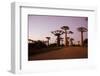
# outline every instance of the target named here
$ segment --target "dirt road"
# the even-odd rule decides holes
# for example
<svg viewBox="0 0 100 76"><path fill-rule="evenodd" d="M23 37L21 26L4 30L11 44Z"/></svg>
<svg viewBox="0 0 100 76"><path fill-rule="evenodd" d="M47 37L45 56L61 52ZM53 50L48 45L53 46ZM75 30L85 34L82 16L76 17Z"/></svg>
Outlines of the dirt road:
<svg viewBox="0 0 100 76"><path fill-rule="evenodd" d="M32 56L28 59L33 60L43 60L56 59L67 59L80 58L87 58L88 56L88 51L86 47L65 47L67 48L63 48L55 51L51 51L46 53L39 54L34 56Z"/></svg>

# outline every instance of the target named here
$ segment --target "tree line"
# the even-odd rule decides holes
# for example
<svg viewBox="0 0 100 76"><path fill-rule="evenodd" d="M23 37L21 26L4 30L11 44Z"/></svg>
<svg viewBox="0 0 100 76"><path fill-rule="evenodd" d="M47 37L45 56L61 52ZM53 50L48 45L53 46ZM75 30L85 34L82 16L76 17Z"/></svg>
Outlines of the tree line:
<svg viewBox="0 0 100 76"><path fill-rule="evenodd" d="M51 31L52 34L55 36L56 36L56 40L58 41L55 43L54 44L50 44L50 39L51 39L51 37L46 37L47 40L46 43L48 44L46 45L45 42L43 42L39 40L39 41L34 41L30 39L30 41L34 42L33 46L34 45L34 47L40 48L39 47L47 47L47 46L58 46L58 47L62 45L66 47L69 46L69 41L70 41L70 46L73 46L75 44L73 43L74 38L70 38L70 37L68 37L68 34L74 34L74 32L70 30L70 28L68 26L62 26L60 30ZM87 28L84 27L79 27L77 28L77 31L79 31L82 34L80 36L81 41L78 41L78 45L80 45L80 46L86 46L89 45L87 43L88 42L88 39L83 40L84 37L84 32L87 32ZM61 37L61 35L63 35L64 34L64 38ZM64 44L63 44L63 41L64 41ZM64 40L64 39L66 39ZM70 40L68 41L68 40ZM61 43L62 42L62 44ZM81 43L80 43L81 42ZM32 45L32 44L31 45Z"/></svg>

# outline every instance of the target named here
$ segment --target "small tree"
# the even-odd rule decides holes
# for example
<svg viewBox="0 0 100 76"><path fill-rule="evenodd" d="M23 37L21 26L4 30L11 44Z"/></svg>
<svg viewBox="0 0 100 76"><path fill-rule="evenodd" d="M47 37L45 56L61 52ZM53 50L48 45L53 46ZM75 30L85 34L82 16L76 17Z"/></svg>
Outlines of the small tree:
<svg viewBox="0 0 100 76"><path fill-rule="evenodd" d="M73 40L75 39L71 38L70 39L71 46L73 46Z"/></svg>
<svg viewBox="0 0 100 76"><path fill-rule="evenodd" d="M80 41L77 41L78 45L79 47L80 45Z"/></svg>
<svg viewBox="0 0 100 76"><path fill-rule="evenodd" d="M63 39L64 38L60 37L61 45L63 45Z"/></svg>
<svg viewBox="0 0 100 76"><path fill-rule="evenodd" d="M50 37L46 37L48 44L49 47L49 43Z"/></svg>

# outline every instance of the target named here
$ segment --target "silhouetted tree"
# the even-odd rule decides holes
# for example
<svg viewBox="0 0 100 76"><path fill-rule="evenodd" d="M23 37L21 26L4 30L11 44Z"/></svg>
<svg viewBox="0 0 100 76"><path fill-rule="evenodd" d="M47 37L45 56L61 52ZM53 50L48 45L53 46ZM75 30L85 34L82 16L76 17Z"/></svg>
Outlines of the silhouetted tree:
<svg viewBox="0 0 100 76"><path fill-rule="evenodd" d="M67 37L67 46L69 46L69 43L70 37Z"/></svg>
<svg viewBox="0 0 100 76"><path fill-rule="evenodd" d="M71 46L73 45L73 42L72 42L73 40L69 37L70 44ZM68 32L68 34L73 34L74 32L71 31ZM71 41L72 40L72 41Z"/></svg>
<svg viewBox="0 0 100 76"><path fill-rule="evenodd" d="M70 31L67 33L72 34L75 32Z"/></svg>
<svg viewBox="0 0 100 76"><path fill-rule="evenodd" d="M56 47L57 45L57 43L53 43L48 46L52 47Z"/></svg>
<svg viewBox="0 0 100 76"><path fill-rule="evenodd" d="M34 41L35 40L29 39L28 38L28 43L33 43Z"/></svg>
<svg viewBox="0 0 100 76"><path fill-rule="evenodd" d="M67 40L68 42L67 37L67 30L69 30L69 27L67 26L62 26L61 29L63 29L65 33L65 46L68 46Z"/></svg>
<svg viewBox="0 0 100 76"><path fill-rule="evenodd" d="M73 46L73 40L75 39L71 38L70 39L71 46Z"/></svg>
<svg viewBox="0 0 100 76"><path fill-rule="evenodd" d="M80 46L80 41L76 41L78 42L78 46Z"/></svg>
<svg viewBox="0 0 100 76"><path fill-rule="evenodd" d="M83 32L87 32L87 28L83 27L80 27L77 29L80 33L81 31L81 46L83 46Z"/></svg>
<svg viewBox="0 0 100 76"><path fill-rule="evenodd" d="M34 43L29 43L29 49L35 49L46 48L47 46L45 43L39 40L38 41L34 41Z"/></svg>
<svg viewBox="0 0 100 76"><path fill-rule="evenodd" d="M49 47L49 43L50 37L46 37L48 44Z"/></svg>
<svg viewBox="0 0 100 76"><path fill-rule="evenodd" d="M83 41L83 45L87 47L88 45L88 39L87 38Z"/></svg>
<svg viewBox="0 0 100 76"><path fill-rule="evenodd" d="M63 39L64 38L60 37L61 45L63 45Z"/></svg>
<svg viewBox="0 0 100 76"><path fill-rule="evenodd" d="M57 46L60 46L60 34L61 36L64 32L61 30L58 30L50 32L55 35L56 37L57 35Z"/></svg>

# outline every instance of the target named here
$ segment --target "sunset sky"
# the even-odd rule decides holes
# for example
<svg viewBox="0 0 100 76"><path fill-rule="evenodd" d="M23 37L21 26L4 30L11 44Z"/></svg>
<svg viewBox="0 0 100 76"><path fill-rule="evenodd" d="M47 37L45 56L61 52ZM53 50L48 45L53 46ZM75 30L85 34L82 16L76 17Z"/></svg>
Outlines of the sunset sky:
<svg viewBox="0 0 100 76"><path fill-rule="evenodd" d="M48 40L44 37L49 37L47 36L51 37L50 43L54 43L56 40L56 36L55 36L50 32L57 30L61 30L61 27L64 26L69 26L70 29L67 31L71 31L75 32L72 34L68 34L68 37L74 38L74 42L77 43L77 41L80 41L80 32L77 31L77 28L81 26L88 28L88 20L87 22L86 17L79 17L71 16L73 17L69 16L50 16L36 15L29 15L28 18L28 24L29 30L28 28L29 32L29 39L36 40L45 40L43 41ZM87 34L85 31L84 35L84 39L87 38ZM64 33L63 35L60 36L64 38Z"/></svg>

